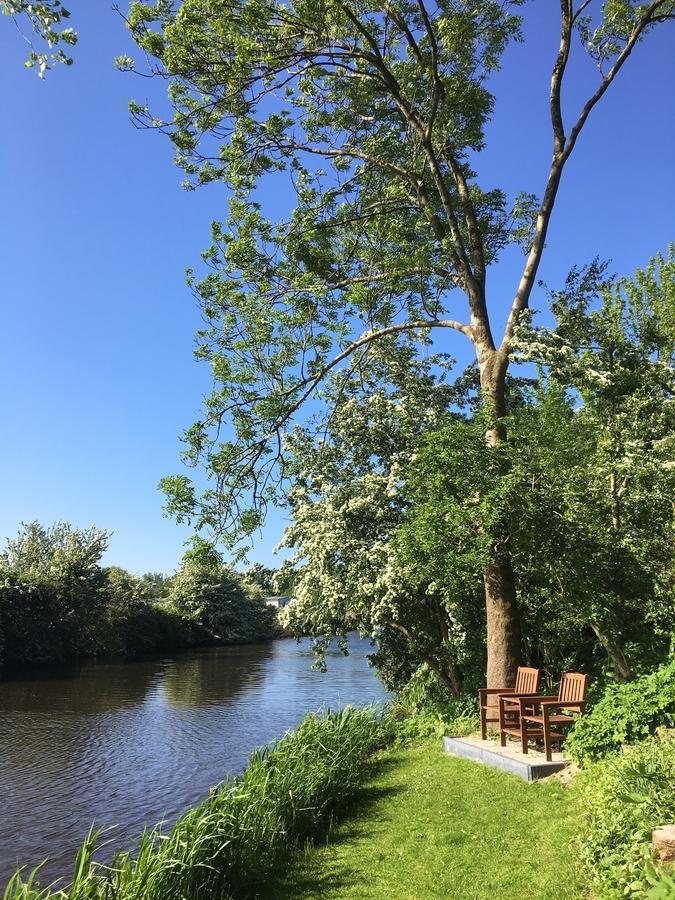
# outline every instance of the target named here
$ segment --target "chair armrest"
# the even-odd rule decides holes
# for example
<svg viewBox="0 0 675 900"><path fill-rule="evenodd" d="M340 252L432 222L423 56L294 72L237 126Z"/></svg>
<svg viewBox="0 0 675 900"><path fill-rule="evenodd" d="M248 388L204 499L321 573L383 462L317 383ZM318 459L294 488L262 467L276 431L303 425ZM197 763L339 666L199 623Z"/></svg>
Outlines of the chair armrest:
<svg viewBox="0 0 675 900"><path fill-rule="evenodd" d="M516 698L519 705L520 716L524 715L526 710L530 710L532 715L537 706L541 706L549 701L557 702L557 698L549 695L520 695Z"/></svg>
<svg viewBox="0 0 675 900"><path fill-rule="evenodd" d="M499 700L501 706L506 702L517 703L522 697L531 701L536 698L536 694L520 693L511 692L509 693L505 693L500 695Z"/></svg>
<svg viewBox="0 0 675 900"><path fill-rule="evenodd" d="M495 694L513 694L515 689L499 688L482 688L478 690L480 695Z"/></svg>
<svg viewBox="0 0 675 900"><path fill-rule="evenodd" d="M585 706L585 701L567 702L561 702L556 699L558 698L548 698L540 701L540 705L545 706L550 709L558 708L561 709L578 709L581 713Z"/></svg>
<svg viewBox="0 0 675 900"><path fill-rule="evenodd" d="M517 697L528 701L530 703L536 702L538 704L548 701L552 701L557 702L557 698L549 695L527 694L522 694Z"/></svg>

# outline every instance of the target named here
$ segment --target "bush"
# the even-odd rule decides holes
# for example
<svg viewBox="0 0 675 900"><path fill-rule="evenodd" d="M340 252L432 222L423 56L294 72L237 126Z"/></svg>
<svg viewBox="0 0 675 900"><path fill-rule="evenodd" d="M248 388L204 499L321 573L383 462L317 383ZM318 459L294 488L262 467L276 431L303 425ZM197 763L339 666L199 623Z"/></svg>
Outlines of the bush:
<svg viewBox="0 0 675 900"><path fill-rule="evenodd" d="M580 784L587 813L587 831L582 844L582 857L589 870L599 897L605 900L622 897L646 897L650 883L654 884L651 856L651 833L658 826L675 820L675 741L650 738L626 752L595 764L580 777Z"/></svg>
<svg viewBox="0 0 675 900"><path fill-rule="evenodd" d="M476 697L472 695L466 695L441 702L431 702L426 694L418 690L412 682L398 697L386 714L384 725L390 729L392 743L398 746L405 746L416 741L434 737L467 735L479 729L479 718Z"/></svg>
<svg viewBox="0 0 675 900"><path fill-rule="evenodd" d="M165 837L156 831L144 834L135 853L119 853L109 870L90 861L95 836L90 835L80 851L74 884L63 892L27 887L18 875L4 894L4 900L74 900L114 898L118 900L205 900L252 897L291 849L323 833L335 812L352 798L365 776L369 757L387 739L373 708L346 708L338 712L307 716L297 730L272 746L253 752L247 771L214 790L202 804L188 811Z"/></svg>
<svg viewBox="0 0 675 900"><path fill-rule="evenodd" d="M271 639L274 635L276 620L276 611L265 603L261 592L255 585L246 582L242 576L234 570L222 565L206 565L191 559L184 563L172 581L168 594L168 606L188 621L204 629L212 637L225 643L248 643Z"/></svg>
<svg viewBox="0 0 675 900"><path fill-rule="evenodd" d="M582 765L592 762L621 749L622 745L635 743L654 733L659 726L672 727L675 723L675 660L630 683L610 685L600 700L577 722L566 743L566 747L574 759Z"/></svg>

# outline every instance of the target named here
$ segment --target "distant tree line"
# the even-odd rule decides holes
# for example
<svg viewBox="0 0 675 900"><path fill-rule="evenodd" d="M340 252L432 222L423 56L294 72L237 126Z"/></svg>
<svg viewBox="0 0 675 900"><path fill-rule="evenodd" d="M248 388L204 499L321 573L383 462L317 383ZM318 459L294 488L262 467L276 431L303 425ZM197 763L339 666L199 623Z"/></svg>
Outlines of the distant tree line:
<svg viewBox="0 0 675 900"><path fill-rule="evenodd" d="M6 549L0 555L0 665L60 661L81 657L120 655L133 656L209 643L249 643L271 639L278 633L275 610L264 603L268 585L260 582L261 566L254 567L251 576L224 565L218 554L205 554L199 546L187 553L177 574L147 573L139 578L120 567L102 567L101 558L108 545L109 534L94 527L79 530L64 522L49 527L33 522L23 525L16 539L7 541ZM265 570L270 589L274 570Z"/></svg>

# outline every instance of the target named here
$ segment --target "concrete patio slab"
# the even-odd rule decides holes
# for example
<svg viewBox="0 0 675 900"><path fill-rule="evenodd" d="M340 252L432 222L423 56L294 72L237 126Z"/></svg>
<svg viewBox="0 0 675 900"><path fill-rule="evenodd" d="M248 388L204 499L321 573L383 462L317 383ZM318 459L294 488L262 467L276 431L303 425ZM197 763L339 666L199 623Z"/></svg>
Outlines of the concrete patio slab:
<svg viewBox="0 0 675 900"><path fill-rule="evenodd" d="M478 734L465 737L443 737L444 749L449 754L470 759L515 775L528 782L546 777L567 767L572 761L560 752L552 753L552 762L547 762L542 752L531 750L524 755L516 744L509 743L503 749L497 741L489 740L483 741Z"/></svg>

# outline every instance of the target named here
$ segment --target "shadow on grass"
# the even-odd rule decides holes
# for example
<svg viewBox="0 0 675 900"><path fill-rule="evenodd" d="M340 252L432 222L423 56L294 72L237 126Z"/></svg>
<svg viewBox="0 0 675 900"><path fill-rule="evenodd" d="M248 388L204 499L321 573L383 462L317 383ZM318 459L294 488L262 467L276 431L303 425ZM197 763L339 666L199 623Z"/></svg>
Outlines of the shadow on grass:
<svg viewBox="0 0 675 900"><path fill-rule="evenodd" d="M363 835L363 819L378 801L403 792L406 788L397 785L379 787L371 783L381 778L397 767L397 757L376 760L372 765L368 781L348 803L341 807L334 817L325 834L307 843L305 850L296 850L289 853L287 863L281 871L266 881L265 886L258 886L254 896L259 900L293 900L297 898L322 897L330 890L358 885L362 880L362 873L340 861L339 866L328 864L319 868L311 857L313 851L326 847L337 847Z"/></svg>

